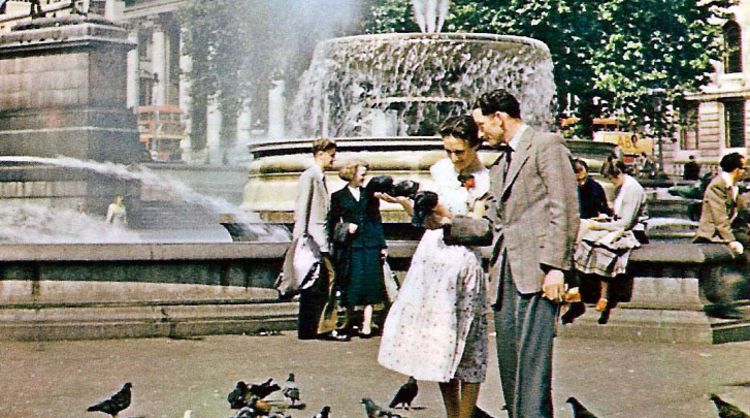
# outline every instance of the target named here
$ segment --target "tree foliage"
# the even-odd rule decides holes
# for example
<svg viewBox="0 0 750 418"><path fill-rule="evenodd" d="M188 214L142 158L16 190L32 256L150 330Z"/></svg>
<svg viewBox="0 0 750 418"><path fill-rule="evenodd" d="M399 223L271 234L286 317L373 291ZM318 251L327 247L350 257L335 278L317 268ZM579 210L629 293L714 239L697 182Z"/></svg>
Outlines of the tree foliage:
<svg viewBox="0 0 750 418"><path fill-rule="evenodd" d="M673 126L676 111L660 111L679 108L686 92L694 91L706 81L707 73L711 71L711 60L719 59L722 53L721 26L732 0L453 0L443 31L456 32L480 32L526 36L541 40L549 46L555 66L555 77L558 90L560 116L579 116L583 121L586 132L592 117L615 116L636 129L651 134L663 127ZM411 8L409 0L370 0L364 26L369 33L415 31L415 25L410 22Z"/></svg>

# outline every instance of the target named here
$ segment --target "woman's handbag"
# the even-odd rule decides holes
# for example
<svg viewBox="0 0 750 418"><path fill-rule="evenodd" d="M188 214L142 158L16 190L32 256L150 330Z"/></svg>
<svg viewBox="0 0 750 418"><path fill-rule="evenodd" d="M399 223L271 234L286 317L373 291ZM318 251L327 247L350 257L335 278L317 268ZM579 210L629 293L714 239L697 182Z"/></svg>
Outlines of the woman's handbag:
<svg viewBox="0 0 750 418"><path fill-rule="evenodd" d="M462 216L457 216L453 218L451 223L443 226L444 234L443 239L446 245L483 246L488 246L492 244L493 240L493 232L488 220L474 219L470 217Z"/></svg>
<svg viewBox="0 0 750 418"><path fill-rule="evenodd" d="M387 261L383 260L383 276L384 284L388 300L392 303L396 300L400 287L398 282Z"/></svg>

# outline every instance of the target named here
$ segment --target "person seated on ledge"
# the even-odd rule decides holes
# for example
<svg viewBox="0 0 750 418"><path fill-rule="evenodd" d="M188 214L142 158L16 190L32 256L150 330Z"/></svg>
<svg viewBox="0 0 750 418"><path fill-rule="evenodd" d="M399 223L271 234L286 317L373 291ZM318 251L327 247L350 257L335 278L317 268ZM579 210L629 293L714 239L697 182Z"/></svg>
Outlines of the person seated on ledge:
<svg viewBox="0 0 750 418"><path fill-rule="evenodd" d="M574 256L574 261L577 272L594 276L600 279L601 296L596 305L596 310L602 312L598 323L607 324L610 311L616 303L609 291L609 281L618 278L622 279L626 272L627 263L631 250L648 241L645 233L646 205L646 194L644 189L633 177L626 173L627 168L622 160L609 160L602 166L602 173L605 179L613 184L617 193L613 203L613 216L601 216L591 219L582 219L578 237L578 242Z"/></svg>
<svg viewBox="0 0 750 418"><path fill-rule="evenodd" d="M736 152L725 155L720 162L721 173L711 181L705 191L702 203L701 215L697 232L693 240L694 243L725 243L734 254L738 256L743 254L750 241L748 234L748 224L745 216L747 207L745 200L739 192L738 182L746 174L745 157ZM707 313L713 316L731 319L735 319L743 317L742 313L731 305L733 297L724 297L725 300L719 301L715 310Z"/></svg>

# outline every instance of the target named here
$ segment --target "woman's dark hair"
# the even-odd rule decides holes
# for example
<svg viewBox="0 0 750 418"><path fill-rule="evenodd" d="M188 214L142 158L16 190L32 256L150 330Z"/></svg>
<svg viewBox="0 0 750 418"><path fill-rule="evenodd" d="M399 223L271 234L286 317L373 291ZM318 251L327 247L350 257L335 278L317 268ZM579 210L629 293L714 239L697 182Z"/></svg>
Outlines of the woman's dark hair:
<svg viewBox="0 0 750 418"><path fill-rule="evenodd" d="M736 152L734 152L724 156L720 161L720 166L723 171L728 173L733 171L738 168L743 168L743 161L744 157L740 154Z"/></svg>
<svg viewBox="0 0 750 418"><path fill-rule="evenodd" d="M483 94L479 97L475 107L481 109L483 115L490 115L496 112L503 112L516 119L521 119L520 105L517 99L509 92L503 89L499 89Z"/></svg>
<svg viewBox="0 0 750 418"><path fill-rule="evenodd" d="M589 170L587 163L583 160L579 158L576 158L572 160L574 171L575 173L580 172L581 168L586 170L587 172Z"/></svg>
<svg viewBox="0 0 750 418"><path fill-rule="evenodd" d="M606 178L617 178L621 174L627 173L627 168L625 164L622 160L615 160L609 159L602 165L601 172L602 176Z"/></svg>
<svg viewBox="0 0 750 418"><path fill-rule="evenodd" d="M414 199L414 210L411 223L413 226L421 228L425 220L433 211L437 205L438 201L438 196L436 193L428 191L423 191L417 193Z"/></svg>
<svg viewBox="0 0 750 418"><path fill-rule="evenodd" d="M468 143L470 147L474 148L479 146L482 142L482 140L478 134L478 128L473 118L468 115L450 117L443 121L438 129L438 133L443 137L452 136L463 140Z"/></svg>

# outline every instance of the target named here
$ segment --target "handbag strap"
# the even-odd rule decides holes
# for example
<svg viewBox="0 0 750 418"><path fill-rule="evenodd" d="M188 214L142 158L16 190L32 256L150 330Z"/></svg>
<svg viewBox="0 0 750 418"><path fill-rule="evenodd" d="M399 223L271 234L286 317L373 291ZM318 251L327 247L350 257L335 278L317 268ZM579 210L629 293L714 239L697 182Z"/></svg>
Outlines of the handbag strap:
<svg viewBox="0 0 750 418"><path fill-rule="evenodd" d="M311 207L313 196L314 191L314 187L313 186L313 190L311 190L310 196L308 200L307 207L307 212L306 217L305 228L303 234L308 235L309 235L308 230L310 220L311 212ZM314 186L314 183L310 185Z"/></svg>

